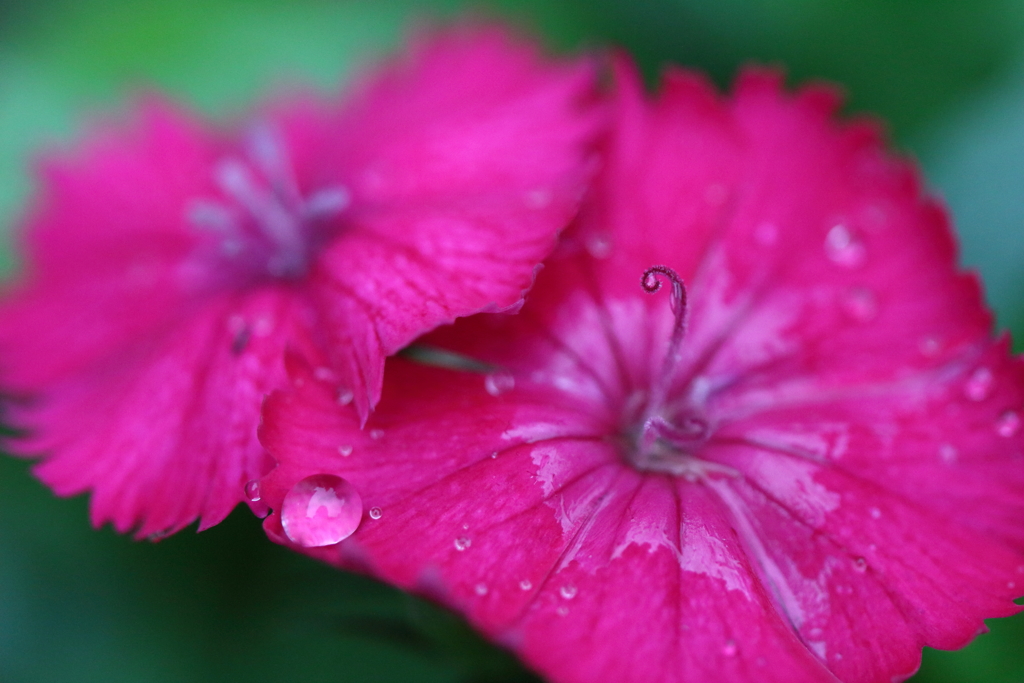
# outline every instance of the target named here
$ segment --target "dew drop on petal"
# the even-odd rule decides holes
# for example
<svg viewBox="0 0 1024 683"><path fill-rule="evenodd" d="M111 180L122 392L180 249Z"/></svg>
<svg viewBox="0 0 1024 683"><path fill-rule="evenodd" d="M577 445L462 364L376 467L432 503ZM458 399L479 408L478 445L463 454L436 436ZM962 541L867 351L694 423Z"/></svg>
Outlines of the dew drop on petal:
<svg viewBox="0 0 1024 683"><path fill-rule="evenodd" d="M322 381L328 382L334 380L334 374L329 368L325 367L318 367L313 372L314 376L317 380Z"/></svg>
<svg viewBox="0 0 1024 683"><path fill-rule="evenodd" d="M723 646L721 650L722 654L727 657L731 657L735 656L738 652L738 646L734 640L730 639Z"/></svg>
<svg viewBox="0 0 1024 683"><path fill-rule="evenodd" d="M370 438L374 440L378 440L384 437L385 433L384 430L378 429L374 429L369 432Z"/></svg>
<svg viewBox="0 0 1024 683"><path fill-rule="evenodd" d="M569 608L563 605L557 608L556 612L558 615L563 617L569 615Z"/></svg>
<svg viewBox="0 0 1024 683"><path fill-rule="evenodd" d="M340 389L337 396L337 401L339 405L346 406L352 402L354 398L354 392L350 390L346 389Z"/></svg>
<svg viewBox="0 0 1024 683"><path fill-rule="evenodd" d="M857 572L862 573L866 572L867 568L867 564L866 560L862 557L856 557L853 562L854 568Z"/></svg>
<svg viewBox="0 0 1024 683"><path fill-rule="evenodd" d="M471 539L464 537L460 537L455 539L454 546L457 551L464 551L471 546Z"/></svg>
<svg viewBox="0 0 1024 683"><path fill-rule="evenodd" d="M560 596L564 599L569 600L573 599L577 594L577 589L574 585L568 584L561 587L559 591Z"/></svg>
<svg viewBox="0 0 1024 683"><path fill-rule="evenodd" d="M1021 421L1020 415L1015 411L1009 410L1001 414L997 421L996 428L997 433L1001 436L1009 438L1015 435L1020 431Z"/></svg>
<svg viewBox="0 0 1024 683"><path fill-rule="evenodd" d="M530 190L524 195L524 200L528 208L537 209L543 209L550 205L553 198L552 193L548 190L541 188Z"/></svg>
<svg viewBox="0 0 1024 683"><path fill-rule="evenodd" d="M379 520L382 516L382 509L378 507L374 507L369 510L368 514L371 519L375 520Z"/></svg>
<svg viewBox="0 0 1024 683"><path fill-rule="evenodd" d="M986 367L980 367L971 373L964 386L964 393L971 401L982 401L988 398L991 394L994 381L994 377L991 370Z"/></svg>
<svg viewBox="0 0 1024 683"><path fill-rule="evenodd" d="M347 445L342 445L338 446L338 451L341 456L346 457L350 456L353 451L353 446L345 444Z"/></svg>
<svg viewBox="0 0 1024 683"><path fill-rule="evenodd" d="M755 229L754 234L754 238L757 243L763 246L772 246L777 243L778 239L779 231L778 227L773 223L769 222L765 222L758 225Z"/></svg>
<svg viewBox="0 0 1024 683"><path fill-rule="evenodd" d="M958 450L951 444L945 443L940 446L939 450L939 454L942 461L947 464L952 464L958 459Z"/></svg>
<svg viewBox="0 0 1024 683"><path fill-rule="evenodd" d="M941 351L941 343L939 339L933 336L929 336L922 338L919 342L918 347L922 355L931 358L936 357Z"/></svg>
<svg viewBox="0 0 1024 683"><path fill-rule="evenodd" d="M498 457L498 451L495 451L491 453L490 458L493 459L497 459Z"/></svg>
<svg viewBox="0 0 1024 683"><path fill-rule="evenodd" d="M833 226L827 234L825 242L825 251L830 260L840 266L851 268L862 266L866 259L866 248L858 235L845 225L840 223Z"/></svg>
<svg viewBox="0 0 1024 683"><path fill-rule="evenodd" d="M488 587L483 583L478 583L474 589L475 593L479 596L485 596L488 592Z"/></svg>
<svg viewBox="0 0 1024 683"><path fill-rule="evenodd" d="M878 305L877 298L871 290L863 287L853 287L842 296L841 305L844 312L853 320L857 322L868 322L874 319L878 313Z"/></svg>
<svg viewBox="0 0 1024 683"><path fill-rule="evenodd" d="M532 583L529 579L525 579L520 581L519 585L520 589L524 591L528 591L532 589Z"/></svg>
<svg viewBox="0 0 1024 683"><path fill-rule="evenodd" d="M489 374L485 378L485 388L488 394L492 396L498 396L511 390L515 387L515 378L509 373L503 372Z"/></svg>
<svg viewBox="0 0 1024 683"><path fill-rule="evenodd" d="M363 511L361 498L357 490L343 478L328 474L317 474L302 479L285 496L281 510L281 522L287 537L295 543L304 547L319 547L338 543L353 534L359 526Z"/></svg>
<svg viewBox="0 0 1024 683"><path fill-rule="evenodd" d="M1015 582L1011 582L1013 581L1007 583L1007 588L1010 589L1014 589L1016 586Z"/></svg>
<svg viewBox="0 0 1024 683"><path fill-rule="evenodd" d="M251 502L259 502L261 499L260 486L258 480L249 480L244 487L244 492L247 499Z"/></svg>
<svg viewBox="0 0 1024 683"><path fill-rule="evenodd" d="M872 507L869 511L870 516L874 519L879 519L882 515L881 510L876 507Z"/></svg>
<svg viewBox="0 0 1024 683"><path fill-rule="evenodd" d="M589 237L586 241L585 245L589 254L595 258L602 259L606 258L610 255L612 248L612 243L610 238L607 234L599 233Z"/></svg>

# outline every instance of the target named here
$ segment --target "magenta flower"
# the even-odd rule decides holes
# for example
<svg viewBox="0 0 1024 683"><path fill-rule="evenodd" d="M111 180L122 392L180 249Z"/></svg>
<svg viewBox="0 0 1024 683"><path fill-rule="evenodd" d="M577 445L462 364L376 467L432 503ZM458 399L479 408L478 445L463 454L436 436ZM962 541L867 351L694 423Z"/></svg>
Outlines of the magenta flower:
<svg viewBox="0 0 1024 683"><path fill-rule="evenodd" d="M276 393L266 402L261 438L280 465L260 482L263 498L275 511L264 523L270 537L341 567L359 570L447 604L554 682L885 682L904 679L918 668L922 647L959 648L983 629L983 618L1014 614L1013 598L1024 594L1024 438L1020 429L1024 376L1005 339L993 340L975 277L957 274L954 243L942 208L923 195L912 167L887 155L871 122L834 123L837 95L822 86L783 96L777 75L748 71L727 101L696 75L673 70L656 100L647 102L632 71L619 66L614 128L604 165L577 225L544 270L520 315L467 318L422 342L479 362L487 375L390 360L382 401L365 428L299 358L289 365L294 389Z"/></svg>
<svg viewBox="0 0 1024 683"><path fill-rule="evenodd" d="M417 44L410 55L387 64L337 107L303 96L266 109L241 135L216 133L164 102L147 102L132 133L109 129L98 134L73 158L47 163L43 196L24 228L29 270L0 306L0 386L21 400L10 403L8 421L28 431L28 438L11 446L19 453L44 457L36 473L61 496L92 490L92 519L145 536L176 531L200 517L200 529L218 523L243 497L243 487L271 466L255 435L262 397L284 381L284 349L299 351L335 389L340 403L352 402L364 419L379 398L384 359L424 332L472 312L514 309L575 209L585 181L584 163L595 122L591 63L547 64L532 46L514 41L497 29L455 30Z"/></svg>

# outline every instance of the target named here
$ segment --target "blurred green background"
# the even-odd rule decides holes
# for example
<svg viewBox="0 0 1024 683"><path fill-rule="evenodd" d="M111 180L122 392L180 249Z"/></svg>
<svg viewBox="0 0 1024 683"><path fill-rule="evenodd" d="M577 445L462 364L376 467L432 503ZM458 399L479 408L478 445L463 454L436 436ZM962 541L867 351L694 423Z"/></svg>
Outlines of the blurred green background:
<svg viewBox="0 0 1024 683"><path fill-rule="evenodd" d="M1024 4L1018 0L512 0L473 5L457 1L276 2L268 0L39 1L29 4L0 0L0 235L5 236L31 193L31 150L71 139L90 116L112 110L141 88L160 88L214 116L229 116L271 88L297 80L335 89L357 64L398 44L405 29L421 19L448 16L470 8L536 29L557 50L617 44L628 48L652 77L668 61L706 69L725 87L741 63L784 64L794 83L820 77L844 84L850 94L849 112L871 111L888 121L896 147L920 159L931 184L949 202L962 237L964 262L982 273L1000 327L1024 335L1024 141ZM89 528L85 499L58 500L30 477L26 464L6 458L0 460L0 683L51 681L498 681L531 680L507 656L467 637L459 623L418 601L362 578L344 575L269 544L248 511L237 511L226 523L202 534L183 533L155 545ZM993 622L991 632L956 654L927 651L918 683L1024 682L1024 617ZM5 238L0 249L0 272L10 271L13 261Z"/></svg>

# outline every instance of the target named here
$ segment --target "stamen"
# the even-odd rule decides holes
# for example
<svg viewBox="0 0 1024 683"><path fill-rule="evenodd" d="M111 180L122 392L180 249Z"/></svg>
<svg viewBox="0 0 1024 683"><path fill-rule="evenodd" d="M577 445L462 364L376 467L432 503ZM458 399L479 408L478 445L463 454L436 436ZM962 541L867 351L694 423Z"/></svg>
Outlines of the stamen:
<svg viewBox="0 0 1024 683"><path fill-rule="evenodd" d="M667 391L680 355L681 343L685 334L687 306L687 295L683 281L675 271L667 266L660 265L648 268L642 275L641 285L645 292L653 294L661 290L662 284L659 274L672 282L672 291L670 306L675 318L667 352L664 361L661 375L654 387L652 405L660 405Z"/></svg>

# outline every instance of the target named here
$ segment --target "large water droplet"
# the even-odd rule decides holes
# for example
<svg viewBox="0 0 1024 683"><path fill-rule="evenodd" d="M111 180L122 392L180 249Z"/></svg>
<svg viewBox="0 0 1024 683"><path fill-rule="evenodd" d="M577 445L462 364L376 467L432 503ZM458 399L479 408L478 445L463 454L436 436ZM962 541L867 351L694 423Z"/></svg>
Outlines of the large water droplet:
<svg viewBox="0 0 1024 683"><path fill-rule="evenodd" d="M560 596L564 599L569 600L573 599L577 594L577 589L574 585L568 584L561 587L559 592Z"/></svg>
<svg viewBox="0 0 1024 683"><path fill-rule="evenodd" d="M983 366L976 369L968 378L964 386L964 393L971 401L982 401L988 398L992 392L994 381L993 373L986 367Z"/></svg>
<svg viewBox="0 0 1024 683"><path fill-rule="evenodd" d="M498 396L512 390L515 386L515 378L509 373L503 372L488 374L485 378L485 388L488 394L492 396Z"/></svg>
<svg viewBox="0 0 1024 683"><path fill-rule="evenodd" d="M1007 410L1001 414L997 421L996 430L999 435L1008 438L1014 436L1019 432L1021 424L1021 419L1019 414L1015 411L1011 410Z"/></svg>
<svg viewBox="0 0 1024 683"><path fill-rule="evenodd" d="M841 306L846 315L856 322L868 322L874 319L878 313L878 303L875 294L869 289L862 287L853 287L843 294L841 301Z"/></svg>
<svg viewBox="0 0 1024 683"><path fill-rule="evenodd" d="M467 537L460 537L455 539L454 546L457 551L464 551L471 546L471 540Z"/></svg>
<svg viewBox="0 0 1024 683"><path fill-rule="evenodd" d="M738 646L734 640L730 639L723 645L721 651L723 655L727 657L731 657L735 656L738 652Z"/></svg>
<svg viewBox="0 0 1024 683"><path fill-rule="evenodd" d="M842 223L834 225L829 231L825 241L825 250L828 257L831 261L843 267L852 268L862 266L866 259L866 249L860 237L853 231Z"/></svg>
<svg viewBox="0 0 1024 683"><path fill-rule="evenodd" d="M307 477L296 484L284 498L281 511L281 523L288 538L297 544L306 547L318 547L336 544L354 533L361 521L363 509L361 497L356 489L343 478L328 474L318 474Z"/></svg>
<svg viewBox="0 0 1024 683"><path fill-rule="evenodd" d="M244 487L244 492L247 499L251 502L259 502L261 499L260 486L258 480L249 480Z"/></svg>

